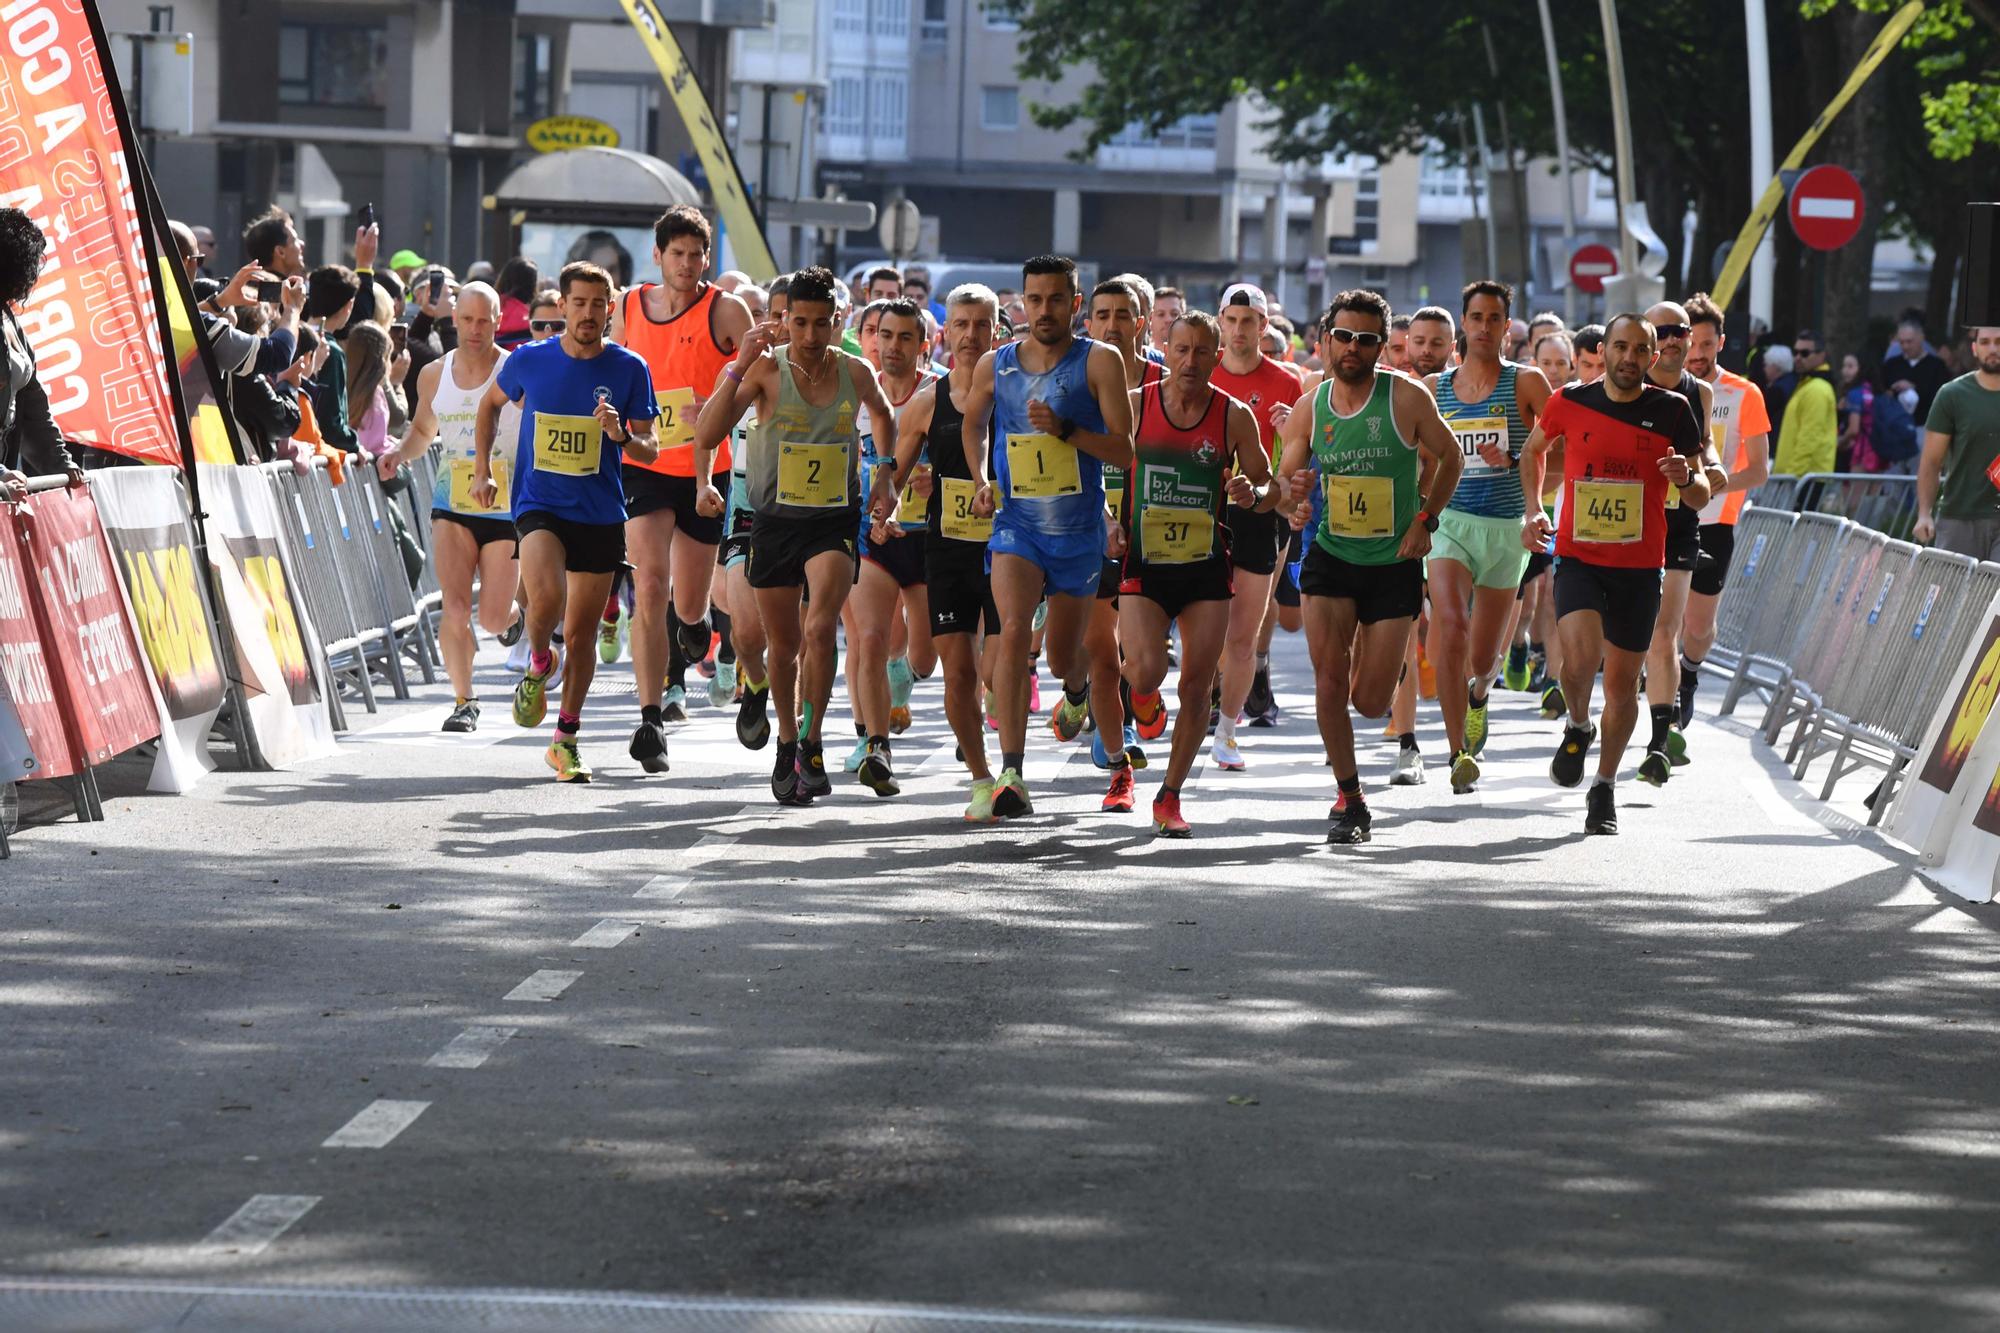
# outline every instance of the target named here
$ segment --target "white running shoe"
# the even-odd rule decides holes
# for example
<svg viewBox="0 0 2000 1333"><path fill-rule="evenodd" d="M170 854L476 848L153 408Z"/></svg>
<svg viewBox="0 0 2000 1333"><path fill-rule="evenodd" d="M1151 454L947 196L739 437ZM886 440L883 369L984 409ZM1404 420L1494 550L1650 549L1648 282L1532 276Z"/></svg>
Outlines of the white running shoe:
<svg viewBox="0 0 2000 1333"><path fill-rule="evenodd" d="M531 652L530 647L524 635L509 650L505 665L508 672L516 674L524 674L528 668Z"/></svg>
<svg viewBox="0 0 2000 1333"><path fill-rule="evenodd" d="M1400 749L1394 767L1390 783L1395 786L1408 786L1421 785L1426 781L1424 765L1421 752L1415 749Z"/></svg>
<svg viewBox="0 0 2000 1333"><path fill-rule="evenodd" d="M1211 760L1218 769L1226 771L1244 771L1245 764L1238 748L1233 739L1218 734L1213 741L1211 752Z"/></svg>

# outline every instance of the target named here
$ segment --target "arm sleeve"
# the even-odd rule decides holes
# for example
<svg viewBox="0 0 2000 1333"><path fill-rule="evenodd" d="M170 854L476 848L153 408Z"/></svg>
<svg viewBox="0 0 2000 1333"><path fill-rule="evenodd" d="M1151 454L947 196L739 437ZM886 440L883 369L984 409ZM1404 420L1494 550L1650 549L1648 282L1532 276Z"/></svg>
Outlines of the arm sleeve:
<svg viewBox="0 0 2000 1333"><path fill-rule="evenodd" d="M628 391L628 400L621 410L626 420L652 420L660 414L648 364L636 357Z"/></svg>
<svg viewBox="0 0 2000 1333"><path fill-rule="evenodd" d="M1919 432L1930 431L1950 436L1956 434L1954 406L1958 395L1946 390L1940 390L1932 405L1930 412Z"/></svg>
<svg viewBox="0 0 2000 1333"><path fill-rule="evenodd" d="M523 398L524 388L520 379L520 367L523 363L521 358L513 355L503 355L495 382L508 398L518 403Z"/></svg>
<svg viewBox="0 0 2000 1333"><path fill-rule="evenodd" d="M286 369L296 357L296 338L291 330L280 328L273 328L264 335L260 343L254 366L255 373L260 374L276 375Z"/></svg>
<svg viewBox="0 0 2000 1333"><path fill-rule="evenodd" d="M1743 400L1739 438L1747 438L1760 434L1770 434L1772 427L1764 397L1760 389L1753 383L1746 385Z"/></svg>

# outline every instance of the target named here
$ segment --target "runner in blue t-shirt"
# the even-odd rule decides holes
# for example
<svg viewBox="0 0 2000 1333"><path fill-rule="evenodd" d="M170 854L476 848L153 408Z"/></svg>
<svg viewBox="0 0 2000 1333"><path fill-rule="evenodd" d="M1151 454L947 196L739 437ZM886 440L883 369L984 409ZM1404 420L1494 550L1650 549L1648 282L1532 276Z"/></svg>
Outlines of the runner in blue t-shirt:
<svg viewBox="0 0 2000 1333"><path fill-rule="evenodd" d="M473 495L485 506L498 501L490 466L500 411L510 400L521 407L519 438L514 442L512 512L520 540L520 575L526 598L530 665L515 693L513 716L518 726L537 727L546 713L546 685L557 667L550 641L567 608L566 642L590 645L615 572L624 561L625 508L619 469L625 457L648 463L657 456L651 421L659 414L645 360L622 347L604 342L613 286L610 275L594 264L576 261L563 267L559 280L567 329L560 338L533 342L509 356L479 406ZM580 712L594 674L595 658L583 650L565 675L555 737L545 757L561 782L589 782L576 745Z"/></svg>
<svg viewBox="0 0 2000 1333"><path fill-rule="evenodd" d="M1000 725L1003 769L994 792L994 813L1005 818L1032 810L1020 770L1025 751L1031 621L1046 594L1045 647L1051 667L1064 682L1065 695L1052 712L1052 728L1064 742L1078 736L1088 711L1090 660L1081 643L1108 548L1102 469L1128 470L1132 463L1133 424L1123 359L1115 347L1073 335L1073 321L1081 303L1074 261L1051 254L1029 260L1022 269L1029 338L985 354L977 368L965 407L963 435L977 518L994 517L991 540L991 587L1002 625L993 683ZM993 421L992 481L987 476L988 411Z"/></svg>

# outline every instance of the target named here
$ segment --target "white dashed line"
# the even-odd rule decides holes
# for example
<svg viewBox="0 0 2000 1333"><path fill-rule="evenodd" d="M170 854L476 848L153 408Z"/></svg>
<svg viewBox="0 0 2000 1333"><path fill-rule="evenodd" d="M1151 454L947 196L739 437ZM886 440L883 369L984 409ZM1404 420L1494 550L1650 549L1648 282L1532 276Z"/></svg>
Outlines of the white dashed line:
<svg viewBox="0 0 2000 1333"><path fill-rule="evenodd" d="M635 922L606 919L599 922L571 943L572 948L608 949L615 947L636 933L639 927Z"/></svg>
<svg viewBox="0 0 2000 1333"><path fill-rule="evenodd" d="M532 974L502 998L506 1001L517 1002L546 1002L554 1000L584 974L579 971L570 971L543 969Z"/></svg>
<svg viewBox="0 0 2000 1333"><path fill-rule="evenodd" d="M653 876L633 896L640 898L677 898L692 884L692 877L682 871Z"/></svg>
<svg viewBox="0 0 2000 1333"><path fill-rule="evenodd" d="M425 1063L431 1068L471 1069L481 1067L492 1054L519 1030L513 1027L475 1026L462 1031Z"/></svg>
<svg viewBox="0 0 2000 1333"><path fill-rule="evenodd" d="M391 1142L428 1108L430 1102L382 1099L371 1103L321 1144L323 1148L381 1148Z"/></svg>
<svg viewBox="0 0 2000 1333"><path fill-rule="evenodd" d="M737 844L738 840L735 835L723 834L707 834L695 842L684 854L686 858L704 860L721 855Z"/></svg>
<svg viewBox="0 0 2000 1333"><path fill-rule="evenodd" d="M196 1247L198 1253L252 1255L259 1254L321 1201L319 1196L259 1194L253 1196Z"/></svg>

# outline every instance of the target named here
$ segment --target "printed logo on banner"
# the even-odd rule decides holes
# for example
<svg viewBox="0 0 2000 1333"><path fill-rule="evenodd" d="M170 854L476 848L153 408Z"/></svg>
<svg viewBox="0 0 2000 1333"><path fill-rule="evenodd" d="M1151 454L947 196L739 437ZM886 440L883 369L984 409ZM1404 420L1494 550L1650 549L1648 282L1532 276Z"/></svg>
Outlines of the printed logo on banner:
<svg viewBox="0 0 2000 1333"><path fill-rule="evenodd" d="M195 575L192 552L181 527L113 528L108 532L121 555L127 588L144 647L173 720L183 720L214 711L221 702L224 689L206 613Z"/></svg>
<svg viewBox="0 0 2000 1333"><path fill-rule="evenodd" d="M1951 792L1975 742L2000 696L2000 617L1994 617L1987 627L1974 668L1967 676L1950 710L1948 724L1942 729L1919 774L1921 781L1940 791Z"/></svg>
<svg viewBox="0 0 2000 1333"><path fill-rule="evenodd" d="M245 584L265 621L269 639L284 677L282 688L296 707L318 700L318 692L307 658L277 543L268 537L255 536L226 538L226 545L241 571ZM272 683L256 681L247 663L239 657L246 691L276 692Z"/></svg>

